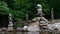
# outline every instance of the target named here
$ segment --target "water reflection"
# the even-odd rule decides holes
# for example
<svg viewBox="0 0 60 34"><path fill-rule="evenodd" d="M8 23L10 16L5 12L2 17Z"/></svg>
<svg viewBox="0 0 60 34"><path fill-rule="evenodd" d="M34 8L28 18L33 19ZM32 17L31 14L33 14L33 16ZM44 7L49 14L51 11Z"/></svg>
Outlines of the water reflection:
<svg viewBox="0 0 60 34"><path fill-rule="evenodd" d="M0 34L39 34L41 32L3 32L5 33L0 32Z"/></svg>
<svg viewBox="0 0 60 34"><path fill-rule="evenodd" d="M4 34L14 34L14 32L4 32Z"/></svg>
<svg viewBox="0 0 60 34"><path fill-rule="evenodd" d="M48 31L42 32L6 32L6 31L3 33L4 32L0 32L0 34L55 34L60 34L60 33L52 32L46 32Z"/></svg>
<svg viewBox="0 0 60 34"><path fill-rule="evenodd" d="M15 34L39 34L39 32L18 32Z"/></svg>
<svg viewBox="0 0 60 34"><path fill-rule="evenodd" d="M24 32L16 32L16 34L24 34Z"/></svg>
<svg viewBox="0 0 60 34"><path fill-rule="evenodd" d="M39 32L27 32L27 34L39 34Z"/></svg>

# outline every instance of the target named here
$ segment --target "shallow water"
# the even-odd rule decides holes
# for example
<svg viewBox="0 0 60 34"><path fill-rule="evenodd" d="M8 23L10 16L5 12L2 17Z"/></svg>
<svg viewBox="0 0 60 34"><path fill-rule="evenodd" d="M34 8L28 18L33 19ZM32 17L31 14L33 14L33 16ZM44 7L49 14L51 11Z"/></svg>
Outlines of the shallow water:
<svg viewBox="0 0 60 34"><path fill-rule="evenodd" d="M47 34L49 33L45 33L35 32L3 32L5 33L1 32L0 34Z"/></svg>
<svg viewBox="0 0 60 34"><path fill-rule="evenodd" d="M0 32L0 34L40 34L40 32Z"/></svg>
<svg viewBox="0 0 60 34"><path fill-rule="evenodd" d="M41 32L0 32L0 34L39 34Z"/></svg>
<svg viewBox="0 0 60 34"><path fill-rule="evenodd" d="M60 34L60 33L50 32L44 31L46 32L8 32L4 31L6 32L0 32L0 34Z"/></svg>

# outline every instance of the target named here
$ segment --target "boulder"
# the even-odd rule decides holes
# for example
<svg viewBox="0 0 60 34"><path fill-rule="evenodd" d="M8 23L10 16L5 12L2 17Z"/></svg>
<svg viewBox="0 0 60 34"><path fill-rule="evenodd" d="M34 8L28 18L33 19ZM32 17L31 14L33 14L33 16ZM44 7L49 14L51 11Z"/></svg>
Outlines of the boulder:
<svg viewBox="0 0 60 34"><path fill-rule="evenodd" d="M40 31L39 24L39 22L36 22L32 23L32 24L28 26L27 30L30 31Z"/></svg>

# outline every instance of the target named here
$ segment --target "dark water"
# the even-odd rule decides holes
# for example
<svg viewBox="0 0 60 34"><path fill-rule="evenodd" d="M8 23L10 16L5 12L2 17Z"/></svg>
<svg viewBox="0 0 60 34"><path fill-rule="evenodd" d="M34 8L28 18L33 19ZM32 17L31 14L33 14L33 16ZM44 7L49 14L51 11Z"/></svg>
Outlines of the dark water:
<svg viewBox="0 0 60 34"><path fill-rule="evenodd" d="M0 34L40 34L40 32L0 32ZM46 34L47 34L47 33L46 32Z"/></svg>
<svg viewBox="0 0 60 34"><path fill-rule="evenodd" d="M47 32L42 33L38 32L0 32L0 34L50 34Z"/></svg>
<svg viewBox="0 0 60 34"><path fill-rule="evenodd" d="M40 34L40 32L0 32L0 34Z"/></svg>
<svg viewBox="0 0 60 34"><path fill-rule="evenodd" d="M17 34L39 34L39 32L17 32Z"/></svg>
<svg viewBox="0 0 60 34"><path fill-rule="evenodd" d="M46 32L8 32L4 31L6 32L0 32L0 34L60 34L60 33L52 32L44 31Z"/></svg>

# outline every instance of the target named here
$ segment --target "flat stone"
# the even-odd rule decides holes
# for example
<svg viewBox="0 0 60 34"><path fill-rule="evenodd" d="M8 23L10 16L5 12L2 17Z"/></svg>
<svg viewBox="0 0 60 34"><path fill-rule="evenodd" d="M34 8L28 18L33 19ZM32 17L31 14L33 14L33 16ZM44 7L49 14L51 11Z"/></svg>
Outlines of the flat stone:
<svg viewBox="0 0 60 34"><path fill-rule="evenodd" d="M23 31L24 29L19 27L15 30L18 31Z"/></svg>
<svg viewBox="0 0 60 34"><path fill-rule="evenodd" d="M2 30L6 31L8 29L3 27L2 26Z"/></svg>
<svg viewBox="0 0 60 34"><path fill-rule="evenodd" d="M13 27L8 27L8 30L6 31L14 31Z"/></svg>

